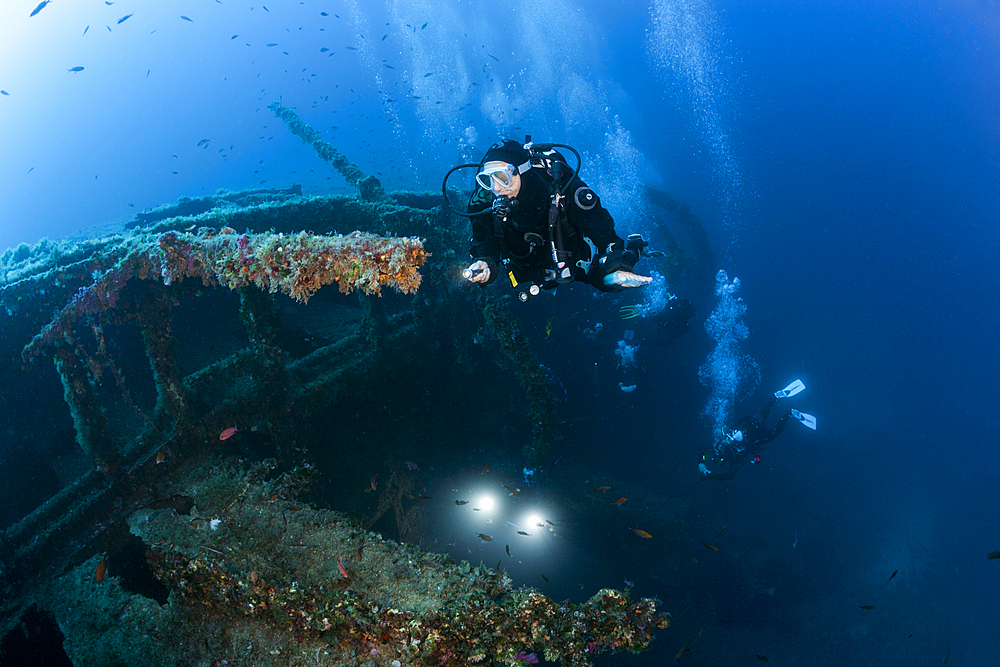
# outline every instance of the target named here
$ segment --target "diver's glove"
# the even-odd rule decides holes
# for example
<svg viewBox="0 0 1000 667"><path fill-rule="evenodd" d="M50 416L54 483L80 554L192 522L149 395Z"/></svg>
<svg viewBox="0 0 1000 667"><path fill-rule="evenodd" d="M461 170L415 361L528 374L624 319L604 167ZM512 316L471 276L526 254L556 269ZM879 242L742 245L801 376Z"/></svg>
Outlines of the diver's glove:
<svg viewBox="0 0 1000 667"><path fill-rule="evenodd" d="M489 265L484 260L477 260L471 264L468 268L463 271L463 276L471 282L477 283L486 284L490 281L491 273Z"/></svg>
<svg viewBox="0 0 1000 667"><path fill-rule="evenodd" d="M626 288L635 287L640 287L651 282L652 278L635 274L629 271L619 270L604 276L603 281L605 286Z"/></svg>

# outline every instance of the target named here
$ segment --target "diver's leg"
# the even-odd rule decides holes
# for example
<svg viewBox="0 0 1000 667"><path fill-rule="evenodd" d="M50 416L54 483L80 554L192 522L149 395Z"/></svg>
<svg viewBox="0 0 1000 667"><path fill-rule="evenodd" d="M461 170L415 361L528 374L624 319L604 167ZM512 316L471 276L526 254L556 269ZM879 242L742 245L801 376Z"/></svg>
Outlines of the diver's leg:
<svg viewBox="0 0 1000 667"><path fill-rule="evenodd" d="M761 419L762 423L765 422L768 416L771 409L774 405L777 399L773 394L767 403L764 407L761 412Z"/></svg>
<svg viewBox="0 0 1000 667"><path fill-rule="evenodd" d="M770 434L769 441L773 440L778 437L785 427L787 421L791 415L791 410L789 409L784 412Z"/></svg>

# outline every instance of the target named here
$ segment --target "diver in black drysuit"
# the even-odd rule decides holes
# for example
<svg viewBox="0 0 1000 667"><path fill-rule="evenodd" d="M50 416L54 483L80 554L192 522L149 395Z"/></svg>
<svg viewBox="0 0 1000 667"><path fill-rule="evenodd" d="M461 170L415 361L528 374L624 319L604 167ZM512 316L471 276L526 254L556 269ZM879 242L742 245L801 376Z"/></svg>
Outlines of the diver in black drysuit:
<svg viewBox="0 0 1000 667"><path fill-rule="evenodd" d="M599 198L566 164L563 156L553 149L531 152L514 140L492 146L483 159L475 190L468 205L472 229L471 264L465 273L470 282L486 285L506 274L522 300L572 281L586 282L601 291L612 292L648 284L652 279L632 272L648 243L636 234L624 240L616 233L613 217L601 205Z"/></svg>
<svg viewBox="0 0 1000 667"><path fill-rule="evenodd" d="M696 312L691 302L685 299L672 296L669 300L658 329L656 337L643 339L643 343L658 346L671 346L677 338L691 330L690 320Z"/></svg>
<svg viewBox="0 0 1000 667"><path fill-rule="evenodd" d="M703 479L713 479L721 481L731 480L742 466L749 461L754 464L760 461L760 449L780 435L793 411L789 409L785 410L773 429L767 428L766 421L772 408L778 399L773 394L759 414L746 416L736 421L730 431L715 445L704 447L699 455L699 469Z"/></svg>

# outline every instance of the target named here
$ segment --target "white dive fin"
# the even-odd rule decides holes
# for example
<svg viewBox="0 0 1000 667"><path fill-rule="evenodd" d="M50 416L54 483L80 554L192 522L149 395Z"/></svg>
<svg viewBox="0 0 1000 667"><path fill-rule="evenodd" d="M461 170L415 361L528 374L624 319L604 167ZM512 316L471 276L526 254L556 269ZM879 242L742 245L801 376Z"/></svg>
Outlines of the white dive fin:
<svg viewBox="0 0 1000 667"><path fill-rule="evenodd" d="M779 399L793 396L799 393L805 389L805 385L801 381L797 379L782 390L775 392L775 397Z"/></svg>
<svg viewBox="0 0 1000 667"><path fill-rule="evenodd" d="M811 415L799 412L798 410L793 409L791 412L793 417L800 421L803 425L813 430L816 430L817 426L815 417Z"/></svg>

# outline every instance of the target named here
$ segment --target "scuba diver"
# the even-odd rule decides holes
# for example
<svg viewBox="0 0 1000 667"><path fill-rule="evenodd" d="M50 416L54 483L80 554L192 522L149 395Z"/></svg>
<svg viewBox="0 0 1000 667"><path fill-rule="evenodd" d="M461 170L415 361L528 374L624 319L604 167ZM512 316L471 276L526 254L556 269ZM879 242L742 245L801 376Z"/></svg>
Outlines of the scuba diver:
<svg viewBox="0 0 1000 667"><path fill-rule="evenodd" d="M806 388L800 380L796 380L784 389L777 392L772 396L759 414L744 417L736 421L731 430L725 433L722 439L714 445L704 447L699 454L699 462L698 467L702 480L711 478L721 481L731 480L745 463L759 463L761 447L772 441L780 435L789 417L793 417L812 430L816 430L816 420L814 416L802 413L794 409L788 409L782 415L774 428L768 429L766 425L767 417L777 400L793 396Z"/></svg>
<svg viewBox="0 0 1000 667"><path fill-rule="evenodd" d="M668 294L667 306L663 309L662 316L657 316L659 322L655 336L643 338L642 343L657 346L671 346L677 338L691 330L690 320L697 311L691 302L684 298L680 298L673 294ZM628 305L620 307L620 313L623 320L628 320L643 317L640 306ZM630 339L630 335L626 334L626 339Z"/></svg>
<svg viewBox="0 0 1000 667"><path fill-rule="evenodd" d="M640 257L662 254L646 251L648 243L635 233L625 242L616 234L612 217L601 205L599 197L577 176L582 161L577 150L562 144L533 144L527 136L524 145L510 139L493 145L478 165L462 165L449 171L442 186L446 198L447 177L456 169L477 166L476 185L465 214L453 209L455 213L470 218L472 228L471 265L462 273L467 280L484 286L493 282L501 273L506 273L520 300L525 301L544 290L552 290L565 283L583 281L606 293L647 284L653 279L633 273L634 266ZM571 169L555 147L570 149L577 157L577 170Z"/></svg>

